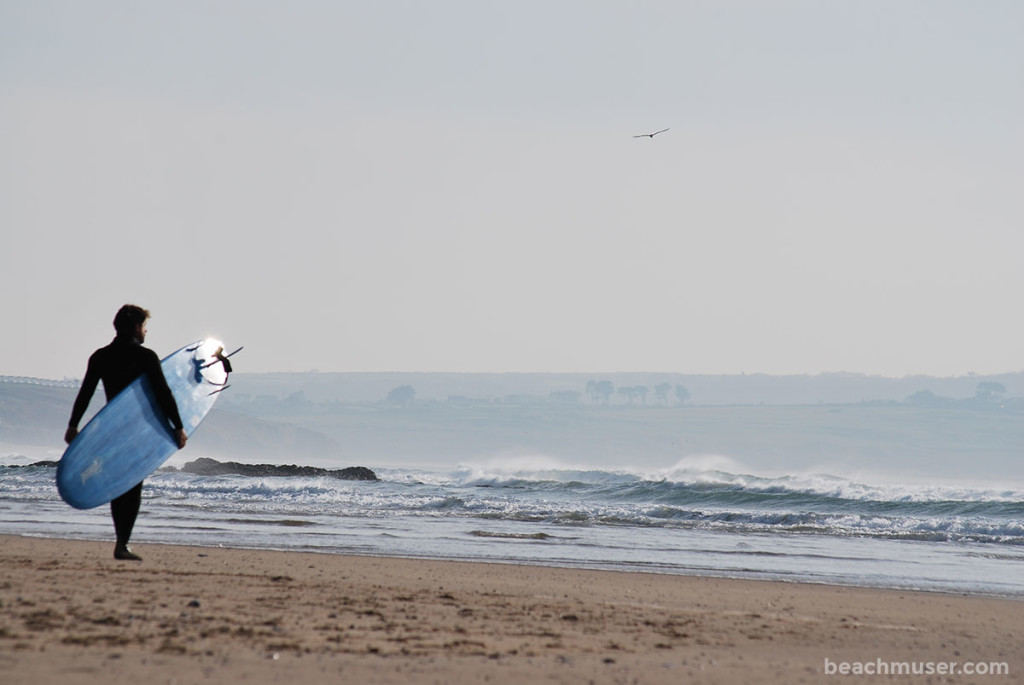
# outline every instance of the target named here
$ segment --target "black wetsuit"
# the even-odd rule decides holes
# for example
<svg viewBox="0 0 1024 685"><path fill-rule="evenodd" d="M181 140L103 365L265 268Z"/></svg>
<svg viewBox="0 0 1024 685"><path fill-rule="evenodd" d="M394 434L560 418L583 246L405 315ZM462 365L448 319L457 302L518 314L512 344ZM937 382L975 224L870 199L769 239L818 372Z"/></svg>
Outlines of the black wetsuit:
<svg viewBox="0 0 1024 685"><path fill-rule="evenodd" d="M183 426L177 406L161 369L159 357L154 352L131 339L118 336L108 346L98 349L90 356L87 371L74 405L69 425L76 429L87 409L99 381L102 380L106 397L108 402L144 373L148 376L157 402L174 430L180 430ZM111 501L111 510L119 548L127 546L141 503L142 481L129 491Z"/></svg>

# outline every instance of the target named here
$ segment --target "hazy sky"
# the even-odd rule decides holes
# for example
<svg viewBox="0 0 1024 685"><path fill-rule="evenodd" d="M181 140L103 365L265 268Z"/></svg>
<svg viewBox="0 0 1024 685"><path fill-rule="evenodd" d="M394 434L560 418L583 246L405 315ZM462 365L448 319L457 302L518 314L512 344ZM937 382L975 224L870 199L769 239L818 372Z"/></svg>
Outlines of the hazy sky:
<svg viewBox="0 0 1024 685"><path fill-rule="evenodd" d="M496 371L862 372L888 375L985 373L1024 370L1024 2L1006 1L558 2L414 1L175 2L0 0L0 375L82 376L88 354L113 336L111 321L119 305L132 301L153 310L148 344L162 354L210 333L247 350L236 359L239 371ZM652 140L632 135L672 127Z"/></svg>

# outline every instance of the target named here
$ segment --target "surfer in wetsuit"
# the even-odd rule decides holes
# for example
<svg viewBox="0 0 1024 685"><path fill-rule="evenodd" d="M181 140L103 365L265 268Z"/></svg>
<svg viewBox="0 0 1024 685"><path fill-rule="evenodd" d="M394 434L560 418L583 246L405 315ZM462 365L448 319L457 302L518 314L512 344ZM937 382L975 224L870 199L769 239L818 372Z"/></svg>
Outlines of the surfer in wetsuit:
<svg viewBox="0 0 1024 685"><path fill-rule="evenodd" d="M117 335L110 344L95 351L89 358L87 371L76 399L65 437L68 444L78 435L78 425L85 413L99 381L102 380L107 401L111 400L142 374L147 374L158 403L171 426L179 448L184 448L187 439L176 403L161 369L159 357L151 350L142 346L147 332L146 323L150 315L148 311L135 305L126 304L115 314L114 325ZM117 539L114 554L116 560L142 560L127 547L140 508L142 487L141 481L129 491L111 501L111 510Z"/></svg>

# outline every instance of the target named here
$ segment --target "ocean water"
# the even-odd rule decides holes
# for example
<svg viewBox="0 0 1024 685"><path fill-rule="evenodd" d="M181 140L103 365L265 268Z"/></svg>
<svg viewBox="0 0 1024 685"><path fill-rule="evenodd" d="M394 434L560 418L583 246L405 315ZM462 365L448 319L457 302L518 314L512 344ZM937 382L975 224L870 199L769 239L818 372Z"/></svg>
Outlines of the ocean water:
<svg viewBox="0 0 1024 685"><path fill-rule="evenodd" d="M201 476L165 470L147 478L142 509L132 544L164 543L531 564L1018 596L1024 595L1024 487L859 480L822 474L752 475L729 461L685 461L664 470L606 469L533 460L504 460L475 465L377 468L378 482L343 481L327 477L289 477ZM29 462L25 457L0 458L0 530L5 533L64 538L110 540L113 534L107 506L80 512L64 504L56 492L53 467L5 467Z"/></svg>

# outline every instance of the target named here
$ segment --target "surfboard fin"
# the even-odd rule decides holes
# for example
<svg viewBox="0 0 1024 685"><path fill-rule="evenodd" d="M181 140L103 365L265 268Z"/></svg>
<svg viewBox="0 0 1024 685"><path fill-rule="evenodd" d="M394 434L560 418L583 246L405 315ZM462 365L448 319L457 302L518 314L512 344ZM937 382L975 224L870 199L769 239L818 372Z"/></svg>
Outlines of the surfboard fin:
<svg viewBox="0 0 1024 685"><path fill-rule="evenodd" d="M209 396L222 392L232 386L226 385L210 392L208 395Z"/></svg>

